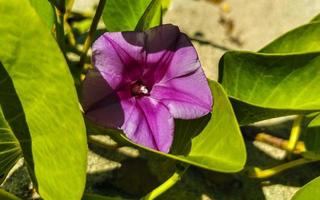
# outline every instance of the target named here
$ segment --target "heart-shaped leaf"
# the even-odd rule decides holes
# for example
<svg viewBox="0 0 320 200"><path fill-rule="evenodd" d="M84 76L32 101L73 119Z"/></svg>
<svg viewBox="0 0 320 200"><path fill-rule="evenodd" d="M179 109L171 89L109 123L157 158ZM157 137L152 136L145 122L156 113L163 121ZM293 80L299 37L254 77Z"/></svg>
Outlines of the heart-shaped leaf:
<svg viewBox="0 0 320 200"><path fill-rule="evenodd" d="M220 61L220 80L225 89L232 100L234 108L240 123L245 124L265 119L287 115L304 113L308 113L320 110L320 88L318 84L320 80L320 53L297 54L285 55L267 54L244 52L227 52Z"/></svg>
<svg viewBox="0 0 320 200"><path fill-rule="evenodd" d="M155 153L154 155L164 156L179 161L207 169L223 172L236 172L242 170L246 160L246 152L244 142L236 119L231 105L221 85L214 81L208 81L213 95L214 103L212 114L203 117L195 120L176 120L175 135L173 146L169 154L167 154L157 151L135 144L130 141L122 134L116 131L107 131L115 139L124 144L129 145ZM90 129L88 132L95 133L103 133L103 130L90 125L86 127Z"/></svg>
<svg viewBox="0 0 320 200"><path fill-rule="evenodd" d="M79 106L73 81L63 56L49 30L42 22L27 0L13 1L0 0L0 36L0 44L4 47L0 49L0 60L3 65L0 69L0 88L0 102L6 119L20 143L27 166L35 184L42 198L47 200L54 199L73 199L77 200L81 198L85 184L87 149L85 128Z"/></svg>
<svg viewBox="0 0 320 200"><path fill-rule="evenodd" d="M317 199L320 195L320 189L319 191L320 185L320 177L317 178L308 183L304 186L293 196L292 200L306 200Z"/></svg>
<svg viewBox="0 0 320 200"><path fill-rule="evenodd" d="M246 124L265 119L282 116L296 114L307 113L313 110L319 110L317 99L317 84L316 82L319 78L319 70L317 67L318 53L320 49L318 37L320 33L320 22L314 22L302 26L292 30L275 40L265 47L258 54L247 52L227 52L222 58L220 62L220 73L219 80L225 88L232 101L238 119L241 124Z"/></svg>
<svg viewBox="0 0 320 200"><path fill-rule="evenodd" d="M22 154L21 149L19 143L17 139L14 135L9 125L5 119L0 104L0 184L4 181L11 168L14 166L21 156Z"/></svg>
<svg viewBox="0 0 320 200"><path fill-rule="evenodd" d="M144 26L139 28L144 28L144 29L153 27L161 24L161 6L158 4L162 2L158 0L120 0L122 1L116 0L107 0L103 13L102 17L108 31L116 32L117 31L134 31L140 20L140 26ZM149 20L140 19L144 17Z"/></svg>

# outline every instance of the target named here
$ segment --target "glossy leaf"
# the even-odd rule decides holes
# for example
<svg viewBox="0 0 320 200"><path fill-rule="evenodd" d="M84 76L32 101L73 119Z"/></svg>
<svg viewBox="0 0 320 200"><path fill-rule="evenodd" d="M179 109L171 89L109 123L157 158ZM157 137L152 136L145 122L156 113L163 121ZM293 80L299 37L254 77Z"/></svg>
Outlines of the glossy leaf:
<svg viewBox="0 0 320 200"><path fill-rule="evenodd" d="M164 156L173 159L207 169L222 172L236 172L242 169L246 161L246 152L244 142L231 105L221 85L214 81L210 81L209 84L214 98L213 113L195 120L176 120L174 142L171 150L169 154L167 154L144 147L131 142L122 134L113 130L107 132L112 135L111 136L122 144L130 145L155 153L154 155ZM102 133L104 130L91 126L90 123L88 132L95 133Z"/></svg>
<svg viewBox="0 0 320 200"><path fill-rule="evenodd" d="M21 199L17 197L12 194L7 192L4 190L0 188L0 199L3 200L21 200Z"/></svg>
<svg viewBox="0 0 320 200"><path fill-rule="evenodd" d="M48 0L29 0L30 4L32 5L43 22L46 24L50 31L52 27L53 27L55 19L54 15L55 15L53 6L52 6Z"/></svg>
<svg viewBox="0 0 320 200"><path fill-rule="evenodd" d="M309 52L320 51L319 34L320 36L320 22L314 22L299 27L292 30L281 36L272 42L262 49L259 51L262 53L304 53Z"/></svg>
<svg viewBox="0 0 320 200"><path fill-rule="evenodd" d="M320 48L318 37L320 33L320 22L314 22L294 29L283 35L266 46L260 52L269 54L258 54L247 52L229 52L221 59L220 66L220 81L226 89L229 96L231 96L233 105L238 119L241 124L246 124L269 118L295 114L301 114L320 109L317 105L315 98L310 98L302 99L306 96L310 96L306 93L311 92L313 97L317 92L311 88L316 86L316 82L319 77L316 68L315 60L318 55L314 52L319 52ZM299 61L291 66L294 60L299 60ZM303 104L311 105L307 108ZM301 93L305 94L301 96L295 94L301 94ZM235 94L236 91L242 94ZM278 103L282 101L282 106ZM297 81L302 79L302 82Z"/></svg>
<svg viewBox="0 0 320 200"><path fill-rule="evenodd" d="M264 54L245 52L227 52L220 61L220 81L226 90L232 100L234 108L240 123L245 124L265 119L287 115L304 113L308 113L320 110L320 88L318 84L320 80L320 53L282 55L270 54Z"/></svg>
<svg viewBox="0 0 320 200"><path fill-rule="evenodd" d="M308 183L304 186L293 196L292 200L305 200L318 199L318 198L320 195L320 189L319 191L320 185L320 177L317 178Z"/></svg>
<svg viewBox="0 0 320 200"><path fill-rule="evenodd" d="M0 105L0 184L4 181L7 175L12 168L17 162L21 156L22 154L20 146L18 141L14 135L9 125L5 119Z"/></svg>
<svg viewBox="0 0 320 200"><path fill-rule="evenodd" d="M76 94L73 81L64 58L50 32L43 24L38 16L27 0L13 1L0 0L0 16L1 20L0 27L0 51L0 60L3 65L0 69L1 83L7 83L1 86L0 101L5 117L20 143L27 166L42 198L47 200L54 199L80 199L85 185L86 165L87 150L85 129Z"/></svg>
<svg viewBox="0 0 320 200"><path fill-rule="evenodd" d="M102 18L106 26L107 30L112 32L121 31L134 31L139 21L147 10L148 6L152 3L157 6L157 2L160 0L121 0L122 1L116 0L107 0L103 13ZM147 13L148 18L152 24L148 24L149 28L159 25L161 22L161 8L157 9L150 9ZM153 7L152 4L149 8ZM152 2L156 1L156 4Z"/></svg>

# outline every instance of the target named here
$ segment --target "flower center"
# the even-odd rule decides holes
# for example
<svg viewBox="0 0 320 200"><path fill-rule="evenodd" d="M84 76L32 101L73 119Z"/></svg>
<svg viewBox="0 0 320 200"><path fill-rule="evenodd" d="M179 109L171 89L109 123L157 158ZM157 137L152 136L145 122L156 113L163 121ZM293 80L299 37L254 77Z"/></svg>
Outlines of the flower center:
<svg viewBox="0 0 320 200"><path fill-rule="evenodd" d="M133 96L144 96L149 95L149 89L144 84L140 82L138 82L134 83L131 87L131 92Z"/></svg>

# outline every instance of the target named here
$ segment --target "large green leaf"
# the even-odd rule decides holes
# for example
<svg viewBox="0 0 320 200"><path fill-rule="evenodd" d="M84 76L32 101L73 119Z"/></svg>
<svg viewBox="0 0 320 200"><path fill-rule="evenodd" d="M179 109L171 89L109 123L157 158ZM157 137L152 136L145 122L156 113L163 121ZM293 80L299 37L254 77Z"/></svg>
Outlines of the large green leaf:
<svg viewBox="0 0 320 200"><path fill-rule="evenodd" d="M281 36L272 42L262 49L261 48L260 52L267 53L304 53L309 52L320 51L320 44L319 40L320 30L320 22L314 22L299 27L292 30Z"/></svg>
<svg viewBox="0 0 320 200"><path fill-rule="evenodd" d="M13 1L0 0L0 46L0 61L4 64L0 68L0 102L5 117L20 143L27 166L42 198L47 200L54 199L73 199L77 200L81 198L85 183L87 150L85 129L82 116L79 107L73 81L64 58L49 31L43 24L38 16L27 0Z"/></svg>
<svg viewBox="0 0 320 200"><path fill-rule="evenodd" d="M17 197L12 194L7 192L2 189L0 189L0 199L3 200L19 200L21 199Z"/></svg>
<svg viewBox="0 0 320 200"><path fill-rule="evenodd" d="M296 54L287 55L265 54L245 52L227 52L220 61L220 80L225 89L232 100L234 108L240 123L245 124L265 119L292 114L307 113L320 110L320 89L319 85L320 77L320 53Z"/></svg>
<svg viewBox="0 0 320 200"><path fill-rule="evenodd" d="M41 19L47 26L50 29L50 31L54 24L55 20L54 14L55 15L54 9L53 7L48 0L29 0L30 3L34 8Z"/></svg>
<svg viewBox="0 0 320 200"><path fill-rule="evenodd" d="M238 119L241 124L246 124L265 119L288 115L306 113L319 109L316 97L318 89L316 81L319 79L318 67L317 69L318 55L316 52L320 51L319 39L320 29L320 22L314 22L294 29L276 39L261 50L259 54L247 52L228 52L222 58L220 62L220 80L231 98ZM308 96L308 98L303 97Z"/></svg>
<svg viewBox="0 0 320 200"><path fill-rule="evenodd" d="M169 154L162 153L133 143L131 142L124 136L115 131L108 132L117 140L136 147L155 153L154 155L158 155L163 156L190 164L207 169L223 172L236 172L242 169L246 161L246 152L242 136L231 105L221 85L213 81L208 81L214 98L214 104L212 114L203 117L195 120L176 120L175 135L173 146ZM97 133L103 130L100 129L90 129L89 132Z"/></svg>
<svg viewBox="0 0 320 200"><path fill-rule="evenodd" d="M122 1L116 0L107 0L103 13L102 17L108 31L116 32L117 31L131 31L135 30L136 26L138 25L139 21L143 16L147 16L148 20L148 24L148 28L159 25L161 21L161 8L157 5L159 0L120 0ZM154 5L157 9L154 9ZM147 9L150 4L151 6ZM152 1L157 1L155 3ZM146 28L146 26L143 27Z"/></svg>
<svg viewBox="0 0 320 200"><path fill-rule="evenodd" d="M19 143L17 139L14 135L9 125L5 119L0 104L0 184L3 182L10 170L14 166L21 156L22 153L21 150Z"/></svg>
<svg viewBox="0 0 320 200"><path fill-rule="evenodd" d="M320 177L318 177L310 182L304 186L293 196L292 200L315 200L319 199L320 195L320 189L319 191L320 185Z"/></svg>

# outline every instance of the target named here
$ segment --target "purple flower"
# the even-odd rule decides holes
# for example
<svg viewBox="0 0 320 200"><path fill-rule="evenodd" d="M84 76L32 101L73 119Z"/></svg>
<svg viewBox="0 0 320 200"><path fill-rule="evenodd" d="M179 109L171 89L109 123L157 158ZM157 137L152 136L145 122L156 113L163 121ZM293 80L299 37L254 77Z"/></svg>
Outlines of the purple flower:
<svg viewBox="0 0 320 200"><path fill-rule="evenodd" d="M174 118L185 119L193 119L206 115L211 111L212 103L212 96L205 76L194 48L186 35L180 32L178 27L171 25L164 25L142 32L123 32L105 33L96 40L93 45L93 62L95 69L87 74L83 87L83 107L87 118L102 126L121 129L129 139L136 143L164 152L169 152L173 140L174 128Z"/></svg>

